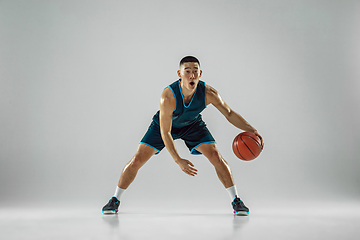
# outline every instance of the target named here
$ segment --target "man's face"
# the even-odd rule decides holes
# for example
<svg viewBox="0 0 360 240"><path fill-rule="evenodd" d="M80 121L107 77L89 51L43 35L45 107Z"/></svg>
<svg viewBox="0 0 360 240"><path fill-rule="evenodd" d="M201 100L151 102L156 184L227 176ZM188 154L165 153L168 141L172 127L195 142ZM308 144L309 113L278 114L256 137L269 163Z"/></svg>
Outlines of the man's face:
<svg viewBox="0 0 360 240"><path fill-rule="evenodd" d="M181 65L180 70L178 70L178 75L181 79L182 83L182 86L189 90L193 90L196 89L197 85L202 74L202 72L198 63L193 62L189 62Z"/></svg>

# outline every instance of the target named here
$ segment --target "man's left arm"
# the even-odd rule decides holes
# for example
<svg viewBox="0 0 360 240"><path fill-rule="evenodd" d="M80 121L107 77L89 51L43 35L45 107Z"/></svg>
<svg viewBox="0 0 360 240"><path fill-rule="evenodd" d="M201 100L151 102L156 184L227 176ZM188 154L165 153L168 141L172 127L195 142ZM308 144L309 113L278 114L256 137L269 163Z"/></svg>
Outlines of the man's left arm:
<svg viewBox="0 0 360 240"><path fill-rule="evenodd" d="M222 99L218 92L212 87L208 85L207 86L207 104L211 104L215 106L225 117L228 121L236 127L242 130L247 132L251 132L257 135L262 139L261 135L260 135L256 129L252 126L239 114L231 109Z"/></svg>

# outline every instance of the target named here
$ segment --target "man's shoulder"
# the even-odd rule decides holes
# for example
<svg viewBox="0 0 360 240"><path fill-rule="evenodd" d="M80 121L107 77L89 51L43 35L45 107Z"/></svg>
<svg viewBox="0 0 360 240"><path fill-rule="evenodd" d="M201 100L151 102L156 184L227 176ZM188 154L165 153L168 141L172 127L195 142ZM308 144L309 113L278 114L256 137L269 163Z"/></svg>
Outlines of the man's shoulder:
<svg viewBox="0 0 360 240"><path fill-rule="evenodd" d="M211 86L210 85L206 85L206 90L207 94L217 94L217 90Z"/></svg>
<svg viewBox="0 0 360 240"><path fill-rule="evenodd" d="M163 92L161 96L160 105L160 111L166 111L173 112L175 108L176 102L176 100L171 89L168 87L164 89Z"/></svg>
<svg viewBox="0 0 360 240"><path fill-rule="evenodd" d="M208 85L207 84L206 92L207 100L207 104L215 104L219 102L220 101L220 97L218 91L214 88Z"/></svg>
<svg viewBox="0 0 360 240"><path fill-rule="evenodd" d="M173 101L175 99L173 91L170 87L169 85L168 87L166 87L163 91L162 95L162 99L165 101L170 101L168 100Z"/></svg>

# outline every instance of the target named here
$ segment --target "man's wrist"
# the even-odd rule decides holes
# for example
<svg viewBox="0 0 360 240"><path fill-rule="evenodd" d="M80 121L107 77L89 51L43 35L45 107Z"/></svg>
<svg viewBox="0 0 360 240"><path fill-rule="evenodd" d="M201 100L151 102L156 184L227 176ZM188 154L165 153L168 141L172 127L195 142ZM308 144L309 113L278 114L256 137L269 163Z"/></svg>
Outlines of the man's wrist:
<svg viewBox="0 0 360 240"><path fill-rule="evenodd" d="M176 164L177 163L178 164L181 160L181 158L180 157L177 157L173 158Z"/></svg>

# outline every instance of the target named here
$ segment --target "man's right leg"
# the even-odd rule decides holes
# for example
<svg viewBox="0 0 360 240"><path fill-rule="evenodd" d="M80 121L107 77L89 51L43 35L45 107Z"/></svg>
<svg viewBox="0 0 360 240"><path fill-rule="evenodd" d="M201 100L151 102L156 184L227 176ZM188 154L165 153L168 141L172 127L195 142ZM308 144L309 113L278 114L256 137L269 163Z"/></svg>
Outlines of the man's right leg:
<svg viewBox="0 0 360 240"><path fill-rule="evenodd" d="M158 151L153 148L144 144L139 144L138 148L134 156L126 165L123 170L118 183L118 187L122 189L127 189L130 184L132 183L136 176L139 169Z"/></svg>
<svg viewBox="0 0 360 240"><path fill-rule="evenodd" d="M124 168L120 177L116 191L114 195L118 195L116 193L120 191L125 191L128 187L134 180L136 176L139 169L158 151L153 148L144 144L139 144L138 148L133 158L128 162ZM113 196L107 204L103 207L102 212L106 214L117 213L120 202L117 196Z"/></svg>

